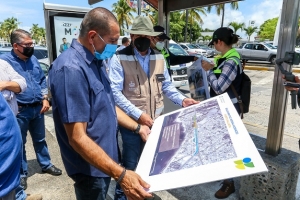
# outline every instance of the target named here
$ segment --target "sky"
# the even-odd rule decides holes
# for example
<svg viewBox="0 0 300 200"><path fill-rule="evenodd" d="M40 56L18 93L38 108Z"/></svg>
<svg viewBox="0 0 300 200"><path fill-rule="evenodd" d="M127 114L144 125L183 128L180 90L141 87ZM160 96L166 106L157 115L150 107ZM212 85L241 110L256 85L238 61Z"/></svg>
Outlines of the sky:
<svg viewBox="0 0 300 200"><path fill-rule="evenodd" d="M82 7L91 8L97 7L99 6L104 7L110 10L112 9L112 4L118 1L116 0L104 0L96 4L92 5L92 7L88 4L88 0L0 0L0 22L7 18L12 17L16 17L21 23L18 27L23 29L28 30L32 27L32 24L37 24L41 27L45 27L43 4L44 2L48 3L59 4ZM227 26L229 22L234 21L240 23L244 22L248 26L250 21L254 21L256 23L254 25L258 27L265 21L279 16L280 11L282 7L283 0L245 0L239 2L239 10L232 10L228 4L225 8L225 17L224 26ZM202 26L203 28L216 29L221 26L221 16L217 15L214 8L213 8L211 13L209 13L205 16L201 15L204 22ZM242 38L246 38L246 35L240 31L236 33L242 37ZM253 37L256 35L254 33Z"/></svg>

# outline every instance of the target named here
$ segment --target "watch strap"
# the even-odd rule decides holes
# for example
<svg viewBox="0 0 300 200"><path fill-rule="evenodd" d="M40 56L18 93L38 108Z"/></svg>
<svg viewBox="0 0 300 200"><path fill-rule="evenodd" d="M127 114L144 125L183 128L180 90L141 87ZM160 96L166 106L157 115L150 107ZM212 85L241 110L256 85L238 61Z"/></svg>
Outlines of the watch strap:
<svg viewBox="0 0 300 200"><path fill-rule="evenodd" d="M134 133L139 134L139 133L141 126L139 123L137 127L134 131Z"/></svg>

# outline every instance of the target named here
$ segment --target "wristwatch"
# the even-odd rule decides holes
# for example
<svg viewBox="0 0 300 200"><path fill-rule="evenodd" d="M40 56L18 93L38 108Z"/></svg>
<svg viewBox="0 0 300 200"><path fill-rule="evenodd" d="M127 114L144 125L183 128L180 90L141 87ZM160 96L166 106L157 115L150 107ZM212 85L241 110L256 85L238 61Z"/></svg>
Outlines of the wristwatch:
<svg viewBox="0 0 300 200"><path fill-rule="evenodd" d="M138 124L137 128L133 131L134 133L139 134L139 133L141 126L142 125Z"/></svg>
<svg viewBox="0 0 300 200"><path fill-rule="evenodd" d="M43 100L45 100L49 101L48 97L43 97L42 101Z"/></svg>

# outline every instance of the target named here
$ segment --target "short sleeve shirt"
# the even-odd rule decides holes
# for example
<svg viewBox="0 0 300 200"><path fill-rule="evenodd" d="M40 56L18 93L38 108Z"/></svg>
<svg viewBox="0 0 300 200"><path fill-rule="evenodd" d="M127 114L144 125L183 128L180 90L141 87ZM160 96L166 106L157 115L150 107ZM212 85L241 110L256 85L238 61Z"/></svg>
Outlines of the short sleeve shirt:
<svg viewBox="0 0 300 200"><path fill-rule="evenodd" d="M6 101L0 91L0 198L6 195L9 193L19 185L20 181L21 154L21 150L22 142L20 130L15 117Z"/></svg>
<svg viewBox="0 0 300 200"><path fill-rule="evenodd" d="M63 124L78 122L87 122L87 135L97 144L116 162L118 157L116 136L117 130L117 118L115 108L115 103L113 97L109 79L107 75L106 70L101 61L96 59L92 53L74 39L70 48L65 51L55 60L50 68L49 75L49 80L53 101L53 115L58 142L60 147L63 160L66 170L69 176L79 173L96 177L108 177L103 172L91 165L80 156L69 144L67 135L64 128Z"/></svg>

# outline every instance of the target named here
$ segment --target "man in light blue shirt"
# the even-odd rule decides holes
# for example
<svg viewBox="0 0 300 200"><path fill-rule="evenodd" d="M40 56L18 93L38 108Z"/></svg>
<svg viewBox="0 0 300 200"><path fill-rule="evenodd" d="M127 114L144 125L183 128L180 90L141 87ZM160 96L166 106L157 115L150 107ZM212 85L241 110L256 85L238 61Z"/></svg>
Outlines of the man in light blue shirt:
<svg viewBox="0 0 300 200"><path fill-rule="evenodd" d="M111 86L116 104L128 115L135 119L142 125L146 125L151 128L154 120L163 113L164 106L163 103L163 93L173 102L184 107L198 103L198 102L190 98L187 98L177 91L175 87L171 83L165 61L161 53L150 48L150 43L153 42L152 37L161 34L160 32L154 32L152 22L148 17L138 16L134 21L131 30L124 30L131 34L131 45L116 53L109 62L109 75L111 82ZM139 128L138 126L136 131L132 131L120 126L120 130L123 142L122 165L127 169L135 170L145 143L137 133ZM127 199L117 183L116 190L115 199Z"/></svg>

